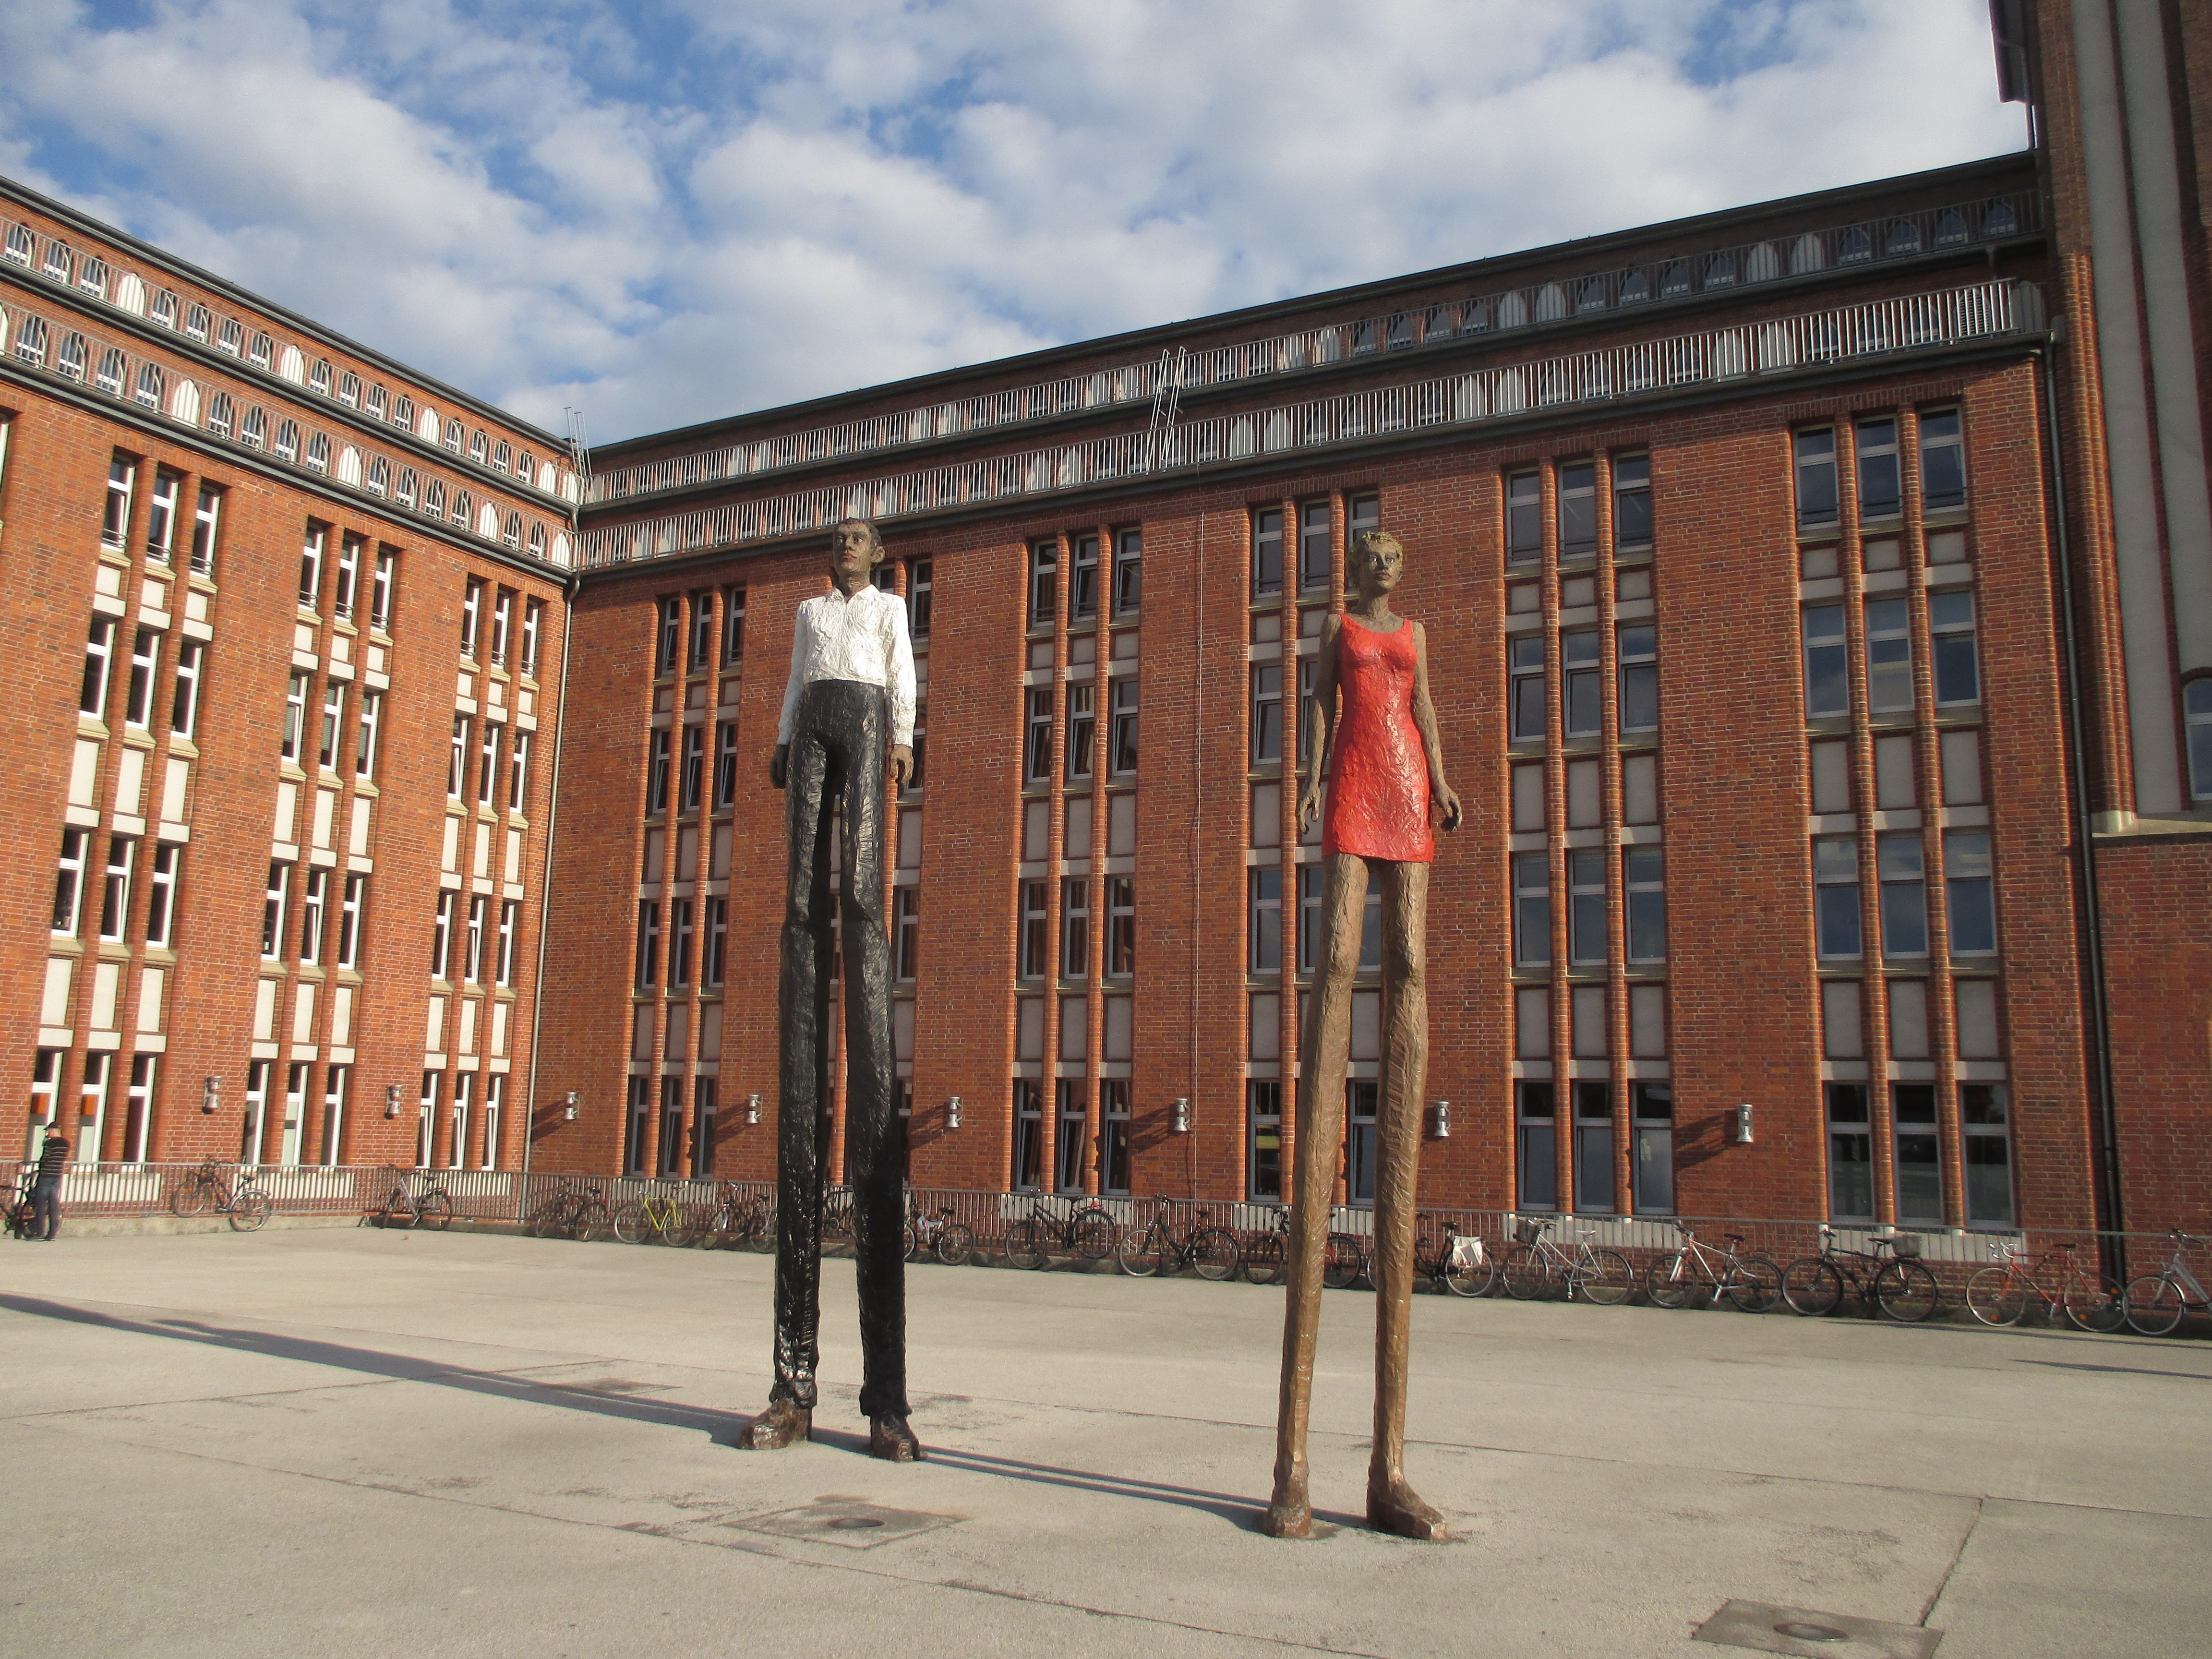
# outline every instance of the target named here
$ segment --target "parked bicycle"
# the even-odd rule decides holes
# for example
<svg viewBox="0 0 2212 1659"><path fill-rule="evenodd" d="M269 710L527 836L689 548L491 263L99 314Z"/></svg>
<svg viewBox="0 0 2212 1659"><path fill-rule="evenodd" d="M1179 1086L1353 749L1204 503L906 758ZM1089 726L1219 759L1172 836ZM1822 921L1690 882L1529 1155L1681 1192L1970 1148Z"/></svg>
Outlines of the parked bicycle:
<svg viewBox="0 0 2212 1659"><path fill-rule="evenodd" d="M384 1169L391 1177L380 1206L371 1214L380 1226L411 1228L422 1224L442 1229L453 1219L453 1205L448 1193L424 1175L387 1164Z"/></svg>
<svg viewBox="0 0 2212 1659"><path fill-rule="evenodd" d="M1109 1212L1095 1200L1074 1206L1064 1213L1055 1211L1050 1200L1038 1199L1028 1216L1016 1221L1008 1227L1005 1248L1007 1261L1014 1267L1027 1269L1042 1268L1055 1251L1098 1261L1115 1253L1119 1231Z"/></svg>
<svg viewBox="0 0 2212 1659"><path fill-rule="evenodd" d="M605 1196L598 1189L573 1182L566 1182L545 1197L528 1218L526 1225L532 1234L540 1237L563 1237L586 1241L605 1231L609 1224L609 1210Z"/></svg>
<svg viewBox="0 0 2212 1659"><path fill-rule="evenodd" d="M775 1205L771 1194L748 1194L734 1182L724 1181L718 1188L715 1206L704 1224L700 1242L707 1247L745 1245L757 1250L774 1249Z"/></svg>
<svg viewBox="0 0 2212 1659"><path fill-rule="evenodd" d="M41 1235L33 1230L37 1219L31 1182L26 1181L15 1187L6 1203L4 1224L8 1231L17 1238L28 1241Z"/></svg>
<svg viewBox="0 0 2212 1659"><path fill-rule="evenodd" d="M1483 1296L1494 1289L1498 1277L1498 1261L1480 1235L1458 1234L1445 1224L1438 1232L1421 1232L1415 1243L1416 1273L1428 1278L1435 1287L1467 1297Z"/></svg>
<svg viewBox="0 0 2212 1659"><path fill-rule="evenodd" d="M273 1211L273 1200L257 1184L254 1172L241 1170L234 1187L211 1159L184 1176L171 1193L171 1209L179 1217L213 1212L227 1215L233 1231L249 1231L260 1229Z"/></svg>
<svg viewBox="0 0 2212 1659"><path fill-rule="evenodd" d="M1808 1316L1825 1316L1834 1312L1848 1291L1890 1318L1905 1322L1921 1322L1932 1316L1941 1304L1940 1287L1932 1272L1918 1258L1920 1242L1916 1234L1876 1235L1870 1252L1840 1248L1834 1228L1824 1223L1820 1226L1820 1254L1793 1261L1783 1274L1783 1297L1793 1310Z"/></svg>
<svg viewBox="0 0 2212 1659"><path fill-rule="evenodd" d="M2172 1333L2187 1312L2212 1313L2212 1299L2184 1259L2184 1247L2202 1244L2205 1241L2176 1230L2167 1235L2176 1246L2166 1266L2157 1273L2140 1276L2128 1285L2124 1297L2124 1317L2129 1326L2141 1334L2157 1337Z"/></svg>
<svg viewBox="0 0 2212 1659"><path fill-rule="evenodd" d="M1695 1301L1723 1297L1741 1311L1756 1314L1770 1311L1781 1298L1783 1270L1765 1255L1739 1252L1746 1236L1735 1233L1723 1234L1728 1248L1718 1250L1698 1239L1692 1228L1679 1221L1673 1223L1682 1242L1676 1249L1655 1257L1645 1275L1646 1297L1656 1307L1676 1310Z"/></svg>
<svg viewBox="0 0 2212 1659"><path fill-rule="evenodd" d="M1627 1258L1616 1249L1592 1245L1595 1226L1577 1227L1578 1243L1571 1252L1552 1240L1553 1218L1522 1218L1515 1222L1515 1242L1501 1263L1501 1279L1509 1295L1521 1300L1563 1292L1571 1302L1578 1295L1598 1305L1617 1305L1628 1300L1635 1287L1635 1275Z"/></svg>
<svg viewBox="0 0 2212 1659"><path fill-rule="evenodd" d="M1987 1325L2006 1328L2020 1322L2033 1300L2042 1303L2046 1318L2055 1321L2060 1313L2080 1329L2105 1334L2118 1330L2125 1319L2125 1302L2118 1285L2106 1274L2083 1268L2075 1255L2075 1244L2071 1241L2055 1243L2039 1258L2031 1260L2021 1246L2006 1241L1992 1244L1991 1254L1996 1264L1979 1269L1969 1280L1966 1292L1966 1306L1976 1319Z"/></svg>
<svg viewBox="0 0 2212 1659"><path fill-rule="evenodd" d="M611 1221L616 1237L625 1243L639 1243L651 1237L668 1245L683 1246L701 1229L704 1219L672 1195L647 1193L616 1208Z"/></svg>
<svg viewBox="0 0 2212 1659"><path fill-rule="evenodd" d="M1166 1205L1158 1209L1142 1230L1121 1234L1114 1253L1121 1270L1133 1276L1150 1277L1164 1268L1170 1274L1189 1265L1201 1278L1218 1282L1232 1277L1243 1256L1234 1233L1225 1226L1206 1223L1194 1206L1189 1209L1188 1220L1179 1230L1174 1220L1175 1205Z"/></svg>
<svg viewBox="0 0 2212 1659"><path fill-rule="evenodd" d="M833 1185L824 1189L820 1233L824 1240L851 1242L854 1237L854 1194L850 1186Z"/></svg>
<svg viewBox="0 0 2212 1659"><path fill-rule="evenodd" d="M905 1228L905 1256L909 1261L924 1255L933 1255L945 1266L961 1266L969 1260L975 1249L972 1230L954 1219L951 1206L943 1206L927 1215L921 1212L915 1198L908 1194L908 1218Z"/></svg>
<svg viewBox="0 0 2212 1659"><path fill-rule="evenodd" d="M1263 1286L1281 1281L1287 1273L1288 1240L1293 1211L1288 1204L1276 1206L1273 1229L1240 1241L1241 1267L1248 1281Z"/></svg>

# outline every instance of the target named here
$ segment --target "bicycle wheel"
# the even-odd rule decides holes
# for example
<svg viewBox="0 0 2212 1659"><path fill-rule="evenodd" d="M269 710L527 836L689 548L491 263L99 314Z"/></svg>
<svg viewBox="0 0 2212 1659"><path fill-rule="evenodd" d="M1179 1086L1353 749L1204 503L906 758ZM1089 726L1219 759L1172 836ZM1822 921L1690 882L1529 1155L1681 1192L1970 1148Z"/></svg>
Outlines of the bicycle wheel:
<svg viewBox="0 0 2212 1659"><path fill-rule="evenodd" d="M2127 1286L2124 1300L2125 1322L2138 1334L2155 1337L2171 1334L2179 1325L2185 1306L2182 1288L2173 1278L2161 1274L2142 1275Z"/></svg>
<svg viewBox="0 0 2212 1659"><path fill-rule="evenodd" d="M1632 1265L1623 1253L1608 1248L1595 1248L1577 1265L1576 1281L1583 1295L1596 1305L1616 1306L1626 1303L1632 1294L1637 1282Z"/></svg>
<svg viewBox="0 0 2212 1659"><path fill-rule="evenodd" d="M1191 1261L1200 1277L1213 1282L1223 1282L1236 1275L1242 1255L1234 1234L1224 1226L1201 1227L1191 1242Z"/></svg>
<svg viewBox="0 0 2212 1659"><path fill-rule="evenodd" d="M1902 1322L1922 1322L1931 1317L1941 1304L1940 1287L1932 1271L1917 1261L1892 1259L1875 1272L1872 1287L1874 1299L1881 1314Z"/></svg>
<svg viewBox="0 0 2212 1659"><path fill-rule="evenodd" d="M1818 1256L1803 1258L1791 1263L1783 1273L1781 1285L1782 1297L1793 1311L1806 1316L1826 1316L1832 1314L1842 1301L1845 1287L1841 1272L1832 1263Z"/></svg>
<svg viewBox="0 0 2212 1659"><path fill-rule="evenodd" d="M250 1187L240 1191L229 1209L229 1224L234 1231L257 1231L266 1222L273 1210L273 1204L268 1194L258 1188Z"/></svg>
<svg viewBox="0 0 2212 1659"><path fill-rule="evenodd" d="M1645 1282L1646 1297L1654 1306L1671 1310L1681 1308L1701 1296L1705 1285L1696 1259L1686 1249L1679 1249L1656 1256L1647 1272Z"/></svg>
<svg viewBox="0 0 2212 1659"><path fill-rule="evenodd" d="M2108 1334L2119 1329L2125 1321L2125 1300L2117 1283L2106 1274L2078 1272L2069 1277L2063 1291L2062 1306L2068 1319L2082 1331Z"/></svg>
<svg viewBox="0 0 2212 1659"><path fill-rule="evenodd" d="M573 1237L580 1241L591 1241L604 1235L609 1229L610 1215L607 1203L604 1196L593 1194L585 1195L577 1200L568 1218Z"/></svg>
<svg viewBox="0 0 2212 1659"><path fill-rule="evenodd" d="M1006 1235L1006 1253L1010 1266L1026 1270L1037 1270L1044 1266L1048 1255L1043 1230L1035 1220L1022 1220L1010 1226Z"/></svg>
<svg viewBox="0 0 2212 1659"><path fill-rule="evenodd" d="M185 1178L173 1191L171 1200L172 1212L180 1217L205 1213L213 1205L214 1198L210 1184L203 1177L195 1174Z"/></svg>
<svg viewBox="0 0 2212 1659"><path fill-rule="evenodd" d="M914 1261L924 1249L917 1224L910 1219L903 1228L903 1258L908 1262Z"/></svg>
<svg viewBox="0 0 2212 1659"><path fill-rule="evenodd" d="M1969 1280L1965 1295L1969 1312L1979 1322L1992 1327L2008 1327L2020 1322L2027 1305L2027 1289L2012 1269L1991 1265L1978 1271Z"/></svg>
<svg viewBox="0 0 2212 1659"><path fill-rule="evenodd" d="M1088 1261L1103 1261L1113 1254L1117 1231L1109 1214L1102 1208L1091 1208L1085 1211L1074 1219L1071 1228L1071 1242L1077 1255Z"/></svg>
<svg viewBox="0 0 2212 1659"><path fill-rule="evenodd" d="M1246 1279L1252 1284L1264 1285L1276 1284L1285 1276L1286 1258L1284 1239L1279 1235L1267 1235L1254 1239L1243 1251L1243 1263Z"/></svg>
<svg viewBox="0 0 2212 1659"><path fill-rule="evenodd" d="M641 1243L648 1226L642 1204L633 1200L615 1211L612 1218L613 1231L617 1239L625 1243Z"/></svg>
<svg viewBox="0 0 2212 1659"><path fill-rule="evenodd" d="M747 1223L744 1243L757 1253L773 1253L776 1244L776 1216L773 1202L763 1200L755 1209Z"/></svg>
<svg viewBox="0 0 2212 1659"><path fill-rule="evenodd" d="M1739 1255L1723 1280L1722 1291L1741 1312L1762 1315L1771 1310L1781 1298L1782 1271L1776 1262L1762 1255Z"/></svg>
<svg viewBox="0 0 2212 1659"><path fill-rule="evenodd" d="M1495 1289L1498 1274L1496 1260L1486 1252L1459 1254L1455 1244L1452 1253L1447 1255L1441 1276L1447 1289L1460 1297L1473 1297L1489 1294Z"/></svg>
<svg viewBox="0 0 2212 1659"><path fill-rule="evenodd" d="M1124 1236L1115 1251L1116 1262L1125 1273L1138 1277L1151 1277L1158 1271L1165 1251L1162 1224L1156 1222L1140 1231Z"/></svg>
<svg viewBox="0 0 2212 1659"><path fill-rule="evenodd" d="M1510 1297L1524 1300L1557 1294L1559 1288L1559 1275L1550 1257L1529 1245L1516 1245L1508 1251L1501 1267L1502 1280Z"/></svg>
<svg viewBox="0 0 2212 1659"><path fill-rule="evenodd" d="M1326 1239L1322 1281L1327 1288L1335 1290L1348 1288L1357 1281L1364 1269L1364 1261L1360 1242L1355 1236L1332 1232Z"/></svg>
<svg viewBox="0 0 2212 1659"><path fill-rule="evenodd" d="M972 1231L963 1224L952 1223L945 1225L938 1233L934 1243L934 1253L939 1262L950 1267L963 1266L973 1255L974 1243Z"/></svg>
<svg viewBox="0 0 2212 1659"><path fill-rule="evenodd" d="M424 1194L418 1208L419 1223L442 1230L449 1224L453 1216L453 1204L449 1195L442 1188L434 1188Z"/></svg>

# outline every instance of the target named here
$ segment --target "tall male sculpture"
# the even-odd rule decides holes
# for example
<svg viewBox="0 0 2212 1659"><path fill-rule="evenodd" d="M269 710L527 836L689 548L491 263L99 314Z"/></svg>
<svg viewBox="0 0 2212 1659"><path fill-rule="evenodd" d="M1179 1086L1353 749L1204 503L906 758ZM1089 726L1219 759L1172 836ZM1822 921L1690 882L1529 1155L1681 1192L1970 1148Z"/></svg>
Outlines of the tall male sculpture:
<svg viewBox="0 0 2212 1659"><path fill-rule="evenodd" d="M818 1292L825 1156L830 1144L830 966L834 946L829 881L832 825L842 822L838 896L844 963L848 1176L851 1182L864 1375L860 1408L871 1422L870 1454L899 1462L924 1456L909 1425L905 1381L901 1124L896 1114L883 861L886 757L893 785L902 786L911 769L916 680L904 605L870 580L885 552L872 525L847 520L831 532L830 591L800 605L770 780L787 793L788 877L780 966L781 1051L774 1379L768 1409L745 1428L741 1446L775 1449L808 1438L817 1395Z"/></svg>
<svg viewBox="0 0 2212 1659"><path fill-rule="evenodd" d="M1303 827L1322 809L1322 778L1329 779L1323 834L1322 968L1304 1036L1296 1115L1295 1194L1273 1493L1261 1528L1279 1538L1311 1535L1307 1437L1324 1252L1342 1142L1352 982L1359 960L1368 881L1381 883L1385 1029L1378 1115L1375 1201L1375 1280L1377 1287L1376 1389L1366 1512L1373 1527L1407 1537L1443 1540L1443 1516L1412 1491L1402 1469L1420 1119L1426 1054L1425 939L1433 805L1446 830L1458 827L1462 804L1445 781L1420 623L1393 614L1389 598L1403 574L1403 549L1393 535L1369 530L1354 541L1346 571L1357 598L1324 623L1318 659L1315 723L1298 816Z"/></svg>

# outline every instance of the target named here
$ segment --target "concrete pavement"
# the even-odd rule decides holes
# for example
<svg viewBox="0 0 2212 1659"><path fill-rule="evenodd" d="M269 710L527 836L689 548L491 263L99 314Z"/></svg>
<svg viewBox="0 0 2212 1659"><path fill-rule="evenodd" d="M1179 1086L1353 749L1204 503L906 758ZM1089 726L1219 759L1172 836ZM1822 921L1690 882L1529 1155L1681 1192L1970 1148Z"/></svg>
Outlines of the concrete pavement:
<svg viewBox="0 0 2212 1659"><path fill-rule="evenodd" d="M1358 1525L1370 1396L1370 1297L1328 1296L1315 1407L1316 1506L1337 1525L1317 1543L1277 1543L1249 1529L1268 1479L1282 1292L1243 1285L915 1267L909 1277L915 1420L933 1461L901 1469L865 1457L849 1261L825 1263L825 1385L816 1445L748 1455L722 1444L766 1395L769 1261L750 1255L359 1230L63 1241L0 1249L0 1445L11 1476L0 1653L112 1656L917 1654L1723 1656L1689 1633L1732 1597L1942 1630L1942 1659L2212 1651L2211 1347L2194 1342L1425 1297L1416 1300L1410 1474L1456 1530L1445 1547L1376 1538Z"/></svg>

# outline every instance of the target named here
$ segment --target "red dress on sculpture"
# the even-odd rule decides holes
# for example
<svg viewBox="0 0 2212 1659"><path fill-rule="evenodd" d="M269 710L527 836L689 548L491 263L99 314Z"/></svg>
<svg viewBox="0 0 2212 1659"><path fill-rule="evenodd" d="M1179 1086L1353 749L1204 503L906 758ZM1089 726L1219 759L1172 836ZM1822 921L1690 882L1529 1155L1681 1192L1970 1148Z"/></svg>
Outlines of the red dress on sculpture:
<svg viewBox="0 0 2212 1659"><path fill-rule="evenodd" d="M1341 714L1333 747L1323 823L1323 852L1405 862L1433 862L1434 842L1430 819L1431 797L1425 750L1411 709L1418 662L1413 625L1402 617L1395 632L1384 634L1367 628L1345 616L1338 636L1337 678L1341 695Z"/></svg>

